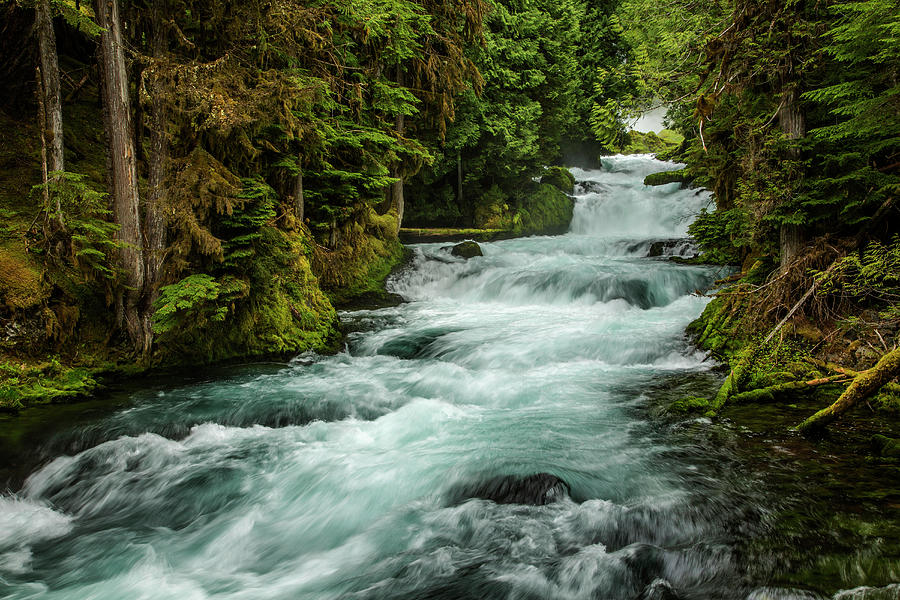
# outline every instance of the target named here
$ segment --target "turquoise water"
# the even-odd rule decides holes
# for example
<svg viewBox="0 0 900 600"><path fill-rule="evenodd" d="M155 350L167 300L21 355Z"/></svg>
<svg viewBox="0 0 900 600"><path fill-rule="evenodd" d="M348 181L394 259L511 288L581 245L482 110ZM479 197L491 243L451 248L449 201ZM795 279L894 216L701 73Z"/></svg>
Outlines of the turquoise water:
<svg viewBox="0 0 900 600"><path fill-rule="evenodd" d="M413 264L389 284L409 302L396 307L344 314L350 330L344 352L335 356L301 355L288 364L238 368L205 381L157 386L134 392L127 407L61 434L76 453L57 457L32 474L18 493L0 496L0 593L10 598L86 599L525 598L609 599L660 598L762 598L742 559L742 542L766 527L768 507L752 493L755 482L736 483L723 469L705 469L705 454L668 441L646 418L647 390L661 382L706 373L713 365L687 343L682 331L708 301L694 291L707 288L722 272L646 257L652 241L683 239L692 216L709 203L709 195L671 185L647 189L643 176L673 166L639 155L604 159L603 170L579 171L575 217L569 235L483 243L484 256L463 262L436 244L416 246ZM503 475L526 475L549 472L568 482L571 497L543 507L454 498L452 490ZM689 242L672 242L668 253L689 251Z"/></svg>

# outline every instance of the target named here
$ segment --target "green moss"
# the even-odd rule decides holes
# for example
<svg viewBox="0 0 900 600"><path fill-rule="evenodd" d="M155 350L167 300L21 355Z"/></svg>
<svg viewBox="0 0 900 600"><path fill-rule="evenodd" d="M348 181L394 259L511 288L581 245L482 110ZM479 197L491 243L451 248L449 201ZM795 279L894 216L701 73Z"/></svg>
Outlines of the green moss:
<svg viewBox="0 0 900 600"><path fill-rule="evenodd" d="M81 367L69 367L62 364L55 357L48 362L35 365L6 362L0 365L0 411L15 411L34 404L67 402L91 396L101 387L96 377L100 370Z"/></svg>
<svg viewBox="0 0 900 600"><path fill-rule="evenodd" d="M318 247L312 255L314 268L322 288L333 304L342 306L352 303L354 299L364 295L385 294L384 285L386 279L393 269L404 260L406 254L397 234L397 218L392 212L380 216L370 207L364 207L359 212L357 219L346 224L341 233L342 240L338 248L331 250Z"/></svg>
<svg viewBox="0 0 900 600"><path fill-rule="evenodd" d="M638 154L659 153L671 150L678 147L682 140L678 140L679 134L669 130L662 130L659 135L653 132L644 133L636 131L631 131L626 134L625 144L621 151L624 154Z"/></svg>
<svg viewBox="0 0 900 600"><path fill-rule="evenodd" d="M883 435L874 435L871 440L873 447L879 456L891 458L900 458L900 440L890 438Z"/></svg>
<svg viewBox="0 0 900 600"><path fill-rule="evenodd" d="M569 170L564 167L556 166L547 167L546 173L541 178L541 183L551 185L563 192L567 194L574 194L575 177Z"/></svg>
<svg viewBox="0 0 900 600"><path fill-rule="evenodd" d="M679 183L686 184L690 182L690 177L688 172L684 169L680 169L678 170L666 171L648 174L644 179L643 184L649 186L658 186L673 183Z"/></svg>
<svg viewBox="0 0 900 600"><path fill-rule="evenodd" d="M333 347L338 336L336 311L320 288L306 256L310 244L303 233L283 231L272 227L262 227L255 245L256 252L246 279L229 286L233 296L223 305L195 315L193 319L182 319L174 332L160 337L159 359L163 364L209 363L238 358L296 353L311 349L325 351ZM204 318L203 314L222 315L222 318Z"/></svg>
<svg viewBox="0 0 900 600"><path fill-rule="evenodd" d="M492 241L516 236L511 230L497 229L453 228L402 228L399 233L399 239L404 243L410 244L415 243L454 242L470 239L480 242Z"/></svg>
<svg viewBox="0 0 900 600"><path fill-rule="evenodd" d="M687 397L673 402L668 406L667 411L671 413L679 413L684 414L688 413L703 412L710 407L710 403L706 398L698 397Z"/></svg>
<svg viewBox="0 0 900 600"><path fill-rule="evenodd" d="M22 252L10 247L0 247L0 299L7 308L14 310L25 310L37 307L49 297L49 288L43 284L43 270Z"/></svg>

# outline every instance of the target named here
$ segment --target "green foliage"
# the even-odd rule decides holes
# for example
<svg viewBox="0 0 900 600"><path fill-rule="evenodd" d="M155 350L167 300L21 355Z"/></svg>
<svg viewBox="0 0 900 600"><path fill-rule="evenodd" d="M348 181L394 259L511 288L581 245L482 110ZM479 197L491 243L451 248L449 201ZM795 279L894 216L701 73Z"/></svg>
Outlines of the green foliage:
<svg viewBox="0 0 900 600"><path fill-rule="evenodd" d="M697 240L699 246L708 256L710 262L722 264L739 264L741 260L741 249L745 243L746 227L742 211L735 209L728 211L718 211L709 212L704 208L688 229L688 233Z"/></svg>
<svg viewBox="0 0 900 600"><path fill-rule="evenodd" d="M212 276L204 274L195 274L184 278L178 282L161 288L153 317L153 328L155 333L164 334L179 330L187 325L192 328L201 327L209 320L216 321L223 321L228 311L226 306L220 306L216 303L223 288Z"/></svg>
<svg viewBox="0 0 900 600"><path fill-rule="evenodd" d="M876 240L872 241L860 252L851 254L839 260L830 271L818 271L813 275L819 283L818 294L823 295L839 295L859 300L873 300L879 302L897 303L900 299L900 235L895 235L888 245Z"/></svg>
<svg viewBox="0 0 900 600"><path fill-rule="evenodd" d="M572 194L574 190L575 179L573 174L567 169L563 167L549 167L541 178L541 182L552 185L561 191L567 194Z"/></svg>
<svg viewBox="0 0 900 600"><path fill-rule="evenodd" d="M33 186L32 197L41 197L46 189L49 204L41 208L47 223L43 235L43 244L55 253L59 241L66 250L59 258L73 262L89 280L98 278L113 279L117 276L116 251L122 244L116 240L117 225L108 221L111 212L107 207L107 194L95 191L81 174L66 172L51 172L47 183Z"/></svg>
<svg viewBox="0 0 900 600"><path fill-rule="evenodd" d="M73 368L62 365L57 356L50 356L46 362L33 365L22 363L17 364L7 361L0 364L0 412L14 412L33 404L70 402L89 397L100 388L96 370L82 367Z"/></svg>

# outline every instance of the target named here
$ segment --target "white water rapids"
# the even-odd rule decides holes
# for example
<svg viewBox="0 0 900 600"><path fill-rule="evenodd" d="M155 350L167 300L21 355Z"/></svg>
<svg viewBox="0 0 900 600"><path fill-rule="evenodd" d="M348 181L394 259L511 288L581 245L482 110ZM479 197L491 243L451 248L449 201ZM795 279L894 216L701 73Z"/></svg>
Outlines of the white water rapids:
<svg viewBox="0 0 900 600"><path fill-rule="evenodd" d="M303 355L288 365L239 367L206 381L149 388L136 393L129 406L75 432L82 446L74 456L59 456L31 475L20 492L0 496L0 596L17 599L221 599L440 598L681 599L766 597L745 580L738 543L764 519L764 509L739 501L728 483L704 472L698 455L672 445L647 423L647 390L651 383L711 368L684 338L684 327L699 315L708 299L692 292L707 288L722 272L646 256L653 241L685 238L689 222L709 201L708 194L671 186L643 187L644 175L673 167L645 156L605 158L601 171L575 171L580 186L570 234L483 243L484 258L454 259L439 244L416 246L414 264L389 284L409 302L397 307L345 314L352 328L346 351L335 356ZM450 490L499 475L527 475L548 472L568 482L572 497L544 506L499 504L483 499L453 500Z"/></svg>

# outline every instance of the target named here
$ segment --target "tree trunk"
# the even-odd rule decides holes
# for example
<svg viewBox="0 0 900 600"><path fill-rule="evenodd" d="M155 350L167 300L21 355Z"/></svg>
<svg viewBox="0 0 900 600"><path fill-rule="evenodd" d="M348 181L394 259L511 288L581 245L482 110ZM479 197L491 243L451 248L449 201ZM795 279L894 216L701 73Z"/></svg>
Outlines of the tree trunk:
<svg viewBox="0 0 900 600"><path fill-rule="evenodd" d="M118 0L95 0L95 12L98 24L103 30L100 36L101 64L105 128L107 133L110 171L110 186L114 219L119 226L118 239L124 245L120 250L120 261L125 277L126 288L122 305L122 316L127 331L136 349L142 353L147 345L140 307L140 300L144 292L145 270L143 255L143 238L140 220L138 187L133 129L131 117L129 89L125 61Z"/></svg>
<svg viewBox="0 0 900 600"><path fill-rule="evenodd" d="M863 400L875 393L892 379L900 374L900 348L896 348L883 356L875 366L858 374L847 388L834 404L818 412L799 425L798 430L802 433L807 434L825 427Z"/></svg>
<svg viewBox="0 0 900 600"><path fill-rule="evenodd" d="M301 225L304 223L304 212L305 208L303 190L303 176L302 167L300 164L300 157L298 157L298 173L295 180L294 199L294 208L295 216Z"/></svg>
<svg viewBox="0 0 900 600"><path fill-rule="evenodd" d="M458 151L457 156L457 203L460 211L462 210L463 200L463 173L461 157L461 151Z"/></svg>
<svg viewBox="0 0 900 600"><path fill-rule="evenodd" d="M145 208L145 239L146 243L145 264L144 300L142 304L143 354L149 353L152 342L152 335L151 317L153 313L153 304L157 299L165 256L166 240L166 225L164 215L164 205L166 197L165 183L169 143L167 132L168 116L158 75L156 79L149 82L151 97L149 120L150 140L148 162L148 190ZM162 61L167 51L164 24L166 0L155 0L153 7L154 11L151 51L154 61Z"/></svg>
<svg viewBox="0 0 900 600"><path fill-rule="evenodd" d="M63 123L61 97L60 79L55 35L50 8L49 0L39 0L36 6L36 23L37 29L45 112L47 122L48 162L50 171L64 172Z"/></svg>
<svg viewBox="0 0 900 600"><path fill-rule="evenodd" d="M47 123L43 80L40 67L36 67L36 77L37 91L36 95L38 104L38 121L41 145L42 198L43 202L42 211L46 211L44 227L46 236L49 223L50 198L49 194L48 175ZM61 213L59 206L57 212Z"/></svg>
<svg viewBox="0 0 900 600"><path fill-rule="evenodd" d="M780 227L779 235L780 239L780 263L782 270L786 268L795 257L799 254L804 242L804 238L801 226L794 224L789 224L783 223Z"/></svg>
<svg viewBox="0 0 900 600"><path fill-rule="evenodd" d="M393 167L392 176L398 179L391 187L391 208L397 215L398 222L397 223L398 233L402 223L405 202L404 197L404 185L399 163ZM401 111L396 116L396 132L400 138L403 136L405 127L405 116ZM397 69L397 83L403 86L403 73L401 68L398 64Z"/></svg>
<svg viewBox="0 0 900 600"><path fill-rule="evenodd" d="M799 93L795 88L785 93L781 107L778 112L779 124L788 139L796 140L806 136L806 127L805 114L800 106ZM800 225L784 223L780 228L780 257L781 269L784 270L799 253L804 241L804 234ZM794 147L789 150L788 154L791 159L799 159L799 148Z"/></svg>

